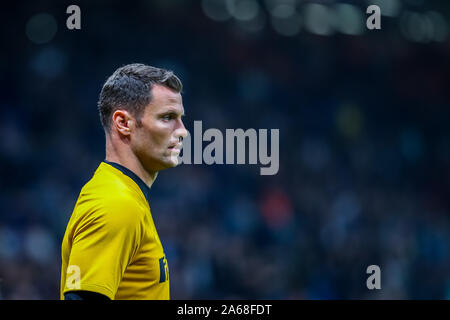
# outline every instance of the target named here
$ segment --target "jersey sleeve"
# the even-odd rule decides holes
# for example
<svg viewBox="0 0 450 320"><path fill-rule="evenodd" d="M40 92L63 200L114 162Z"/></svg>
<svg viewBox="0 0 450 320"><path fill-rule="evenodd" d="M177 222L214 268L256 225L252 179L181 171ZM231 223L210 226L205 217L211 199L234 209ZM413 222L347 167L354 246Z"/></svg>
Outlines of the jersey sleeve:
<svg viewBox="0 0 450 320"><path fill-rule="evenodd" d="M136 252L141 238L142 216L140 209L136 202L129 199L118 198L105 200L99 205L83 214L74 229L67 273L67 279L64 289L64 293L73 290L83 290L95 292L105 295L113 300L126 268Z"/></svg>

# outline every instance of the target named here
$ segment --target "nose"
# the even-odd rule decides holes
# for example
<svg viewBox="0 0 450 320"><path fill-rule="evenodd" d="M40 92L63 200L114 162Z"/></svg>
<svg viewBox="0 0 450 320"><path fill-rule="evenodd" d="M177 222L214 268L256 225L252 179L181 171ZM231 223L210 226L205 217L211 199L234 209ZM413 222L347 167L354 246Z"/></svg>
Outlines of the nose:
<svg viewBox="0 0 450 320"><path fill-rule="evenodd" d="M176 129L175 135L181 142L188 134L188 133L186 129L182 120L180 118L178 127Z"/></svg>

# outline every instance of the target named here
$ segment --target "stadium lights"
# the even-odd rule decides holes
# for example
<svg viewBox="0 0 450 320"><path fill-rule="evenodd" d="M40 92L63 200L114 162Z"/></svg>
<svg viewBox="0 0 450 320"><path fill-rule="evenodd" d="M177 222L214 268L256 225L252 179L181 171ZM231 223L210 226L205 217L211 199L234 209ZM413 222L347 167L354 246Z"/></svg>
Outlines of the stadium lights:
<svg viewBox="0 0 450 320"><path fill-rule="evenodd" d="M47 13L40 13L31 17L28 21L26 25L26 34L29 39L34 43L39 44L43 44L51 41L55 35L57 31L57 24L55 18L51 15Z"/></svg>
<svg viewBox="0 0 450 320"><path fill-rule="evenodd" d="M405 38L416 42L427 43L431 41L444 42L448 34L448 28L446 22L440 13L434 11L430 11L426 13L422 13L407 11L402 14L400 21L400 29Z"/></svg>
<svg viewBox="0 0 450 320"><path fill-rule="evenodd" d="M294 0L266 0L262 1L252 0L202 0L202 7L205 14L214 21L224 22L232 19L236 21L239 29L249 32L258 32L262 30L265 24L267 14L273 30L282 36L294 36L300 33L302 28L313 34L323 36L330 36L337 33L350 36L356 36L364 34L367 30L365 24L367 16L365 8L355 4L336 2L329 4L310 1L305 3ZM423 13L402 10L404 5L401 0L366 0L364 4L378 6L383 17L398 19L400 32L407 39L411 41L426 43L431 41L444 42L448 35L448 25L443 15L435 11L430 11ZM406 5L418 6L423 4L423 0L407 0Z"/></svg>

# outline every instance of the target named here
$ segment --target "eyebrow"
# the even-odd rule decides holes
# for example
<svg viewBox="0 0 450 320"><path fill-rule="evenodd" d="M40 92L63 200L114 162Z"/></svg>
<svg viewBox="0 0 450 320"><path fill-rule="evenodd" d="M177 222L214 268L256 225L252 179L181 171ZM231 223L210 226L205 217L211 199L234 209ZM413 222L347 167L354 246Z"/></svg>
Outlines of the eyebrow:
<svg viewBox="0 0 450 320"><path fill-rule="evenodd" d="M170 108L167 110L159 113L162 115L163 114L174 113L181 116L182 117L186 116L185 115L184 111L180 113L178 110L171 108Z"/></svg>

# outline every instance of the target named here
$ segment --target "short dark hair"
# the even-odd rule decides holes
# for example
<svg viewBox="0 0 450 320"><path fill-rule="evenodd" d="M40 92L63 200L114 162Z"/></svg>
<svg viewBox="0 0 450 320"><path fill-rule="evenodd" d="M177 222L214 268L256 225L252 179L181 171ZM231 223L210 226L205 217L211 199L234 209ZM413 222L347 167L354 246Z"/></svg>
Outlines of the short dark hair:
<svg viewBox="0 0 450 320"><path fill-rule="evenodd" d="M122 108L128 111L137 118L139 124L140 119L146 106L152 101L152 88L154 84L158 84L163 85L178 92L182 92L182 85L181 81L172 71L143 64L137 63L133 63L118 68L106 81L100 93L98 104L98 109L102 125L105 130L109 131L111 124L111 116L115 110Z"/></svg>

